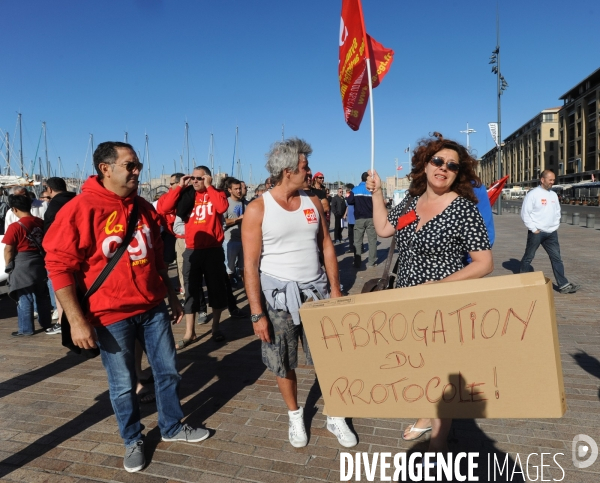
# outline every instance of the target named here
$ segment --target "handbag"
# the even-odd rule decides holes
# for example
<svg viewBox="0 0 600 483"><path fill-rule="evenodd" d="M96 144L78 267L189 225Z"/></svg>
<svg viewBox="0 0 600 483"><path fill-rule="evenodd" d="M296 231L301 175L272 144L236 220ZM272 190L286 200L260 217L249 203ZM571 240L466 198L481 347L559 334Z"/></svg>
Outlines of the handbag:
<svg viewBox="0 0 600 483"><path fill-rule="evenodd" d="M392 261L396 245L396 237L394 233L384 266L383 275L379 278L373 278L364 283L361 293L368 293L392 288L395 277L391 277L390 268L392 265ZM406 203L399 218L405 215L408 211L409 207L412 203L413 197L409 195ZM393 272L396 273L397 269L397 262Z"/></svg>
<svg viewBox="0 0 600 483"><path fill-rule="evenodd" d="M138 219L138 208L137 199L134 199L133 206L128 223L126 233L123 242L90 287L84 295L78 287L76 288L78 300L84 314L88 311L87 303L90 297L99 289L124 253L132 239L133 235ZM82 355L86 358L90 359L96 357L100 354L99 348L87 349L82 349L74 344L71 337L71 328L65 311L63 312L61 320L61 329L62 345L76 353Z"/></svg>

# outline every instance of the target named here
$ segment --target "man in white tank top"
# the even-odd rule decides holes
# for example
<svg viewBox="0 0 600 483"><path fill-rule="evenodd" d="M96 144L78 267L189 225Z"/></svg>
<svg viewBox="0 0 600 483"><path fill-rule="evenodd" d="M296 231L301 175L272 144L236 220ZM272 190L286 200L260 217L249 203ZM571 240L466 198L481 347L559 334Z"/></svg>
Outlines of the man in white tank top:
<svg viewBox="0 0 600 483"><path fill-rule="evenodd" d="M313 152L311 146L301 139L293 138L272 145L266 167L275 186L247 206L242 227L242 240L245 262L245 287L252 314L251 318L255 334L262 342L262 357L265 364L276 376L279 389L289 411L289 440L294 447L304 447L308 442L303 417L303 407L298 407L296 369L298 362L298 339L302 340L308 363L312 364L298 311L303 301L341 296L337 259L332 241L328 234L323 208L317 197L302 190L309 171L307 157ZM343 417L327 416L327 427L344 447L356 446L357 440ZM325 272L321 265L319 254L324 258Z"/></svg>

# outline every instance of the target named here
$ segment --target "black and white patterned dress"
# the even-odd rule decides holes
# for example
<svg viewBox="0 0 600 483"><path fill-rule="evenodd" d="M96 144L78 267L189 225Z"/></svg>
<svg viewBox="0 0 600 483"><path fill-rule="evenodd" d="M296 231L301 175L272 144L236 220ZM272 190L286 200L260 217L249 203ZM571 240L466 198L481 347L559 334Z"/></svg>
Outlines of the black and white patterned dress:
<svg viewBox="0 0 600 483"><path fill-rule="evenodd" d="M491 248L485 224L475 204L459 196L442 212L423 225L418 232L416 231L419 221L419 217L404 228L396 232L396 240L399 251L399 264L396 287L405 287L418 285L430 281L440 280L463 268L463 257L467 252L489 250ZM409 197L391 210L388 216L389 221L396 229L398 220ZM419 197L413 197L408 212L415 210Z"/></svg>

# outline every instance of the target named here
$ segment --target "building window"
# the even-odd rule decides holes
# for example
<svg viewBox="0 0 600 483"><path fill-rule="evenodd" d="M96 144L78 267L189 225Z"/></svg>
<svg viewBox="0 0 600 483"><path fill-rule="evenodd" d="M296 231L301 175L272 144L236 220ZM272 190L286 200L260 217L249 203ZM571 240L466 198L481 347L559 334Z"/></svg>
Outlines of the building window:
<svg viewBox="0 0 600 483"><path fill-rule="evenodd" d="M543 122L553 122L555 119L555 114L553 113L543 113Z"/></svg>
<svg viewBox="0 0 600 483"><path fill-rule="evenodd" d="M549 145L549 149L550 151L554 151L554 144L555 144L554 142L550 142Z"/></svg>
<svg viewBox="0 0 600 483"><path fill-rule="evenodd" d="M554 137L555 133L555 132L554 128L551 128L550 131L550 137Z"/></svg>

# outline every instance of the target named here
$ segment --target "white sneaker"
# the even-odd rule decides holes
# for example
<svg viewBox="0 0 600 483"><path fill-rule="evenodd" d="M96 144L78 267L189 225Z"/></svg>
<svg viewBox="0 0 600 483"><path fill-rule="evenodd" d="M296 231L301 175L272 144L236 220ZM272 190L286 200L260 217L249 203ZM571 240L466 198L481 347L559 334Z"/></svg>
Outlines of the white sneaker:
<svg viewBox="0 0 600 483"><path fill-rule="evenodd" d="M56 309L55 309L52 314L52 320L58 320L59 318L58 310Z"/></svg>
<svg viewBox="0 0 600 483"><path fill-rule="evenodd" d="M303 418L303 409L301 406L298 410L294 411L288 411L289 419L289 440L292 446L298 448L306 446L308 442L308 439Z"/></svg>
<svg viewBox="0 0 600 483"><path fill-rule="evenodd" d="M339 443L344 447L349 448L357 445L358 441L354 433L351 431L343 417L331 417L327 416L327 429L337 437Z"/></svg>

